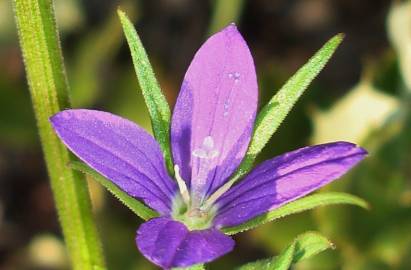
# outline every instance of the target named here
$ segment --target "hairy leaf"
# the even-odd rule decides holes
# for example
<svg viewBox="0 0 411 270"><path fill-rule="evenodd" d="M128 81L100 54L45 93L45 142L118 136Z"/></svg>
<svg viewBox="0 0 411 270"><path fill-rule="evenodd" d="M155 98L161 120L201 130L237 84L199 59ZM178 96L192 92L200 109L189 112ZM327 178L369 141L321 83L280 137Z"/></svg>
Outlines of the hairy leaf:
<svg viewBox="0 0 411 270"><path fill-rule="evenodd" d="M289 215L307 210L320 206L335 204L348 204L355 205L368 209L368 204L362 199L350 194L335 192L329 192L327 193L322 193L311 195L295 201L289 203L279 208L273 210L265 214L259 216L247 222L237 226L224 228L221 230L225 233L230 235L245 231L279 218Z"/></svg>
<svg viewBox="0 0 411 270"><path fill-rule="evenodd" d="M302 260L306 259L315 255L325 250L330 248L334 248L333 244L326 238L320 234L315 232L307 232L300 235L282 252L279 255L272 258L261 260L254 262L242 266L237 270L285 270L289 269L294 264Z"/></svg>
<svg viewBox="0 0 411 270"><path fill-rule="evenodd" d="M110 181L100 174L85 164L77 161L70 162L70 167L74 169L82 172L89 175L99 183L102 185L119 200L132 211L137 215L143 219L147 220L157 216L159 214L141 202L131 197Z"/></svg>
<svg viewBox="0 0 411 270"><path fill-rule="evenodd" d="M162 92L159 84L156 79L145 50L137 33L133 25L123 11L118 10L118 14L130 49L135 70L150 116L154 135L156 139L159 143L163 152L167 165L169 171L172 172L173 168L171 157L169 137L170 119L170 109L165 97Z"/></svg>
<svg viewBox="0 0 411 270"><path fill-rule="evenodd" d="M250 143L247 153L233 178L230 181L234 182L250 170L258 154L264 147L280 125L304 91L320 72L331 57L343 39L343 35L339 34L328 41L304 66L300 68L272 98L267 105L264 106L257 117L254 129L254 134Z"/></svg>

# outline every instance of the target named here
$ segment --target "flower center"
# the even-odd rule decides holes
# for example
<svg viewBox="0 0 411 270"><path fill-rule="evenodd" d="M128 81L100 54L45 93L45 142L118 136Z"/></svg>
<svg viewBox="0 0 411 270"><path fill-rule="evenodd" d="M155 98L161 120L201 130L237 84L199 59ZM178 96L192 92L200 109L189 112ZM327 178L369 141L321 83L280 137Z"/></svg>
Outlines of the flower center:
<svg viewBox="0 0 411 270"><path fill-rule="evenodd" d="M179 194L174 200L173 204L172 217L173 219L181 222L185 224L190 231L197 230L202 230L210 228L212 226L212 222L216 213L215 208L212 207L208 209L202 209L201 207L195 208L191 208L193 207L186 205Z"/></svg>
<svg viewBox="0 0 411 270"><path fill-rule="evenodd" d="M176 220L181 222L185 224L189 230L202 230L210 228L212 226L212 222L216 212L215 208L211 206L206 208L202 206L197 205L197 203L193 201L188 191L185 181L181 178L179 169L178 165L175 165L175 176L181 193L176 196L173 202L172 217Z"/></svg>

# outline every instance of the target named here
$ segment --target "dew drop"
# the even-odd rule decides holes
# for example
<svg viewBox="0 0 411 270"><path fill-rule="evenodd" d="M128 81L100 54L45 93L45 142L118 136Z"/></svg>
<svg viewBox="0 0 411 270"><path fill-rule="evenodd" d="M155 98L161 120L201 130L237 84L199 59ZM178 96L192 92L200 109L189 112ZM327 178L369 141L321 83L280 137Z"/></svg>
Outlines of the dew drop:
<svg viewBox="0 0 411 270"><path fill-rule="evenodd" d="M228 73L228 78L233 79L234 79L235 84L236 83L240 80L241 74L238 72L232 72Z"/></svg>

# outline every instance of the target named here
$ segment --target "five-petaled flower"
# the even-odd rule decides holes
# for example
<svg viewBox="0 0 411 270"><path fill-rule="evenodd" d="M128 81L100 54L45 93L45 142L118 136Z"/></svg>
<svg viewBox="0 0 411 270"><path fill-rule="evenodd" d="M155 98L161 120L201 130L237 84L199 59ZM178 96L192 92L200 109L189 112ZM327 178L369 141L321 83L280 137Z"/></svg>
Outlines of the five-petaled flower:
<svg viewBox="0 0 411 270"><path fill-rule="evenodd" d="M106 112L80 109L66 110L53 116L50 121L58 135L69 149L91 167L106 177L131 196L142 201L148 206L158 212L160 216L152 219L141 225L137 232L136 241L138 248L147 259L164 268L182 267L209 262L233 250L234 242L230 237L222 233L219 229L238 225L307 194L339 177L366 156L366 150L347 142L336 142L302 148L276 157L264 162L248 174L237 184L229 188L225 185L244 157L251 138L257 109L258 89L254 64L248 47L233 24L208 39L196 54L186 74L173 112L171 124L171 145L175 170L174 181L168 174L162 152L154 138L134 123Z"/></svg>

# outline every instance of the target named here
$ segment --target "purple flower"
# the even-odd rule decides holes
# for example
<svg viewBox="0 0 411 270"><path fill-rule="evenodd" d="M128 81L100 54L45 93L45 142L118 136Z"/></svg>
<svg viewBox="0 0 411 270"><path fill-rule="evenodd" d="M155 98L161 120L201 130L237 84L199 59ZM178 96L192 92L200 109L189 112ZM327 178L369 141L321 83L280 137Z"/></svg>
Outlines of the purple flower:
<svg viewBox="0 0 411 270"><path fill-rule="evenodd" d="M307 147L284 154L262 163L230 189L224 185L242 161L251 138L257 107L258 89L253 59L245 42L233 24L207 40L195 56L185 76L173 113L171 125L171 145L175 168L175 179L169 176L161 150L154 138L134 123L106 112L80 109L63 111L53 116L51 122L58 135L70 150L91 167L103 175L131 196L140 200L159 213L160 217L149 220L138 229L136 239L139 250L152 262L164 268L185 267L195 264L209 262L231 251L235 241L220 231L221 228L235 226L311 192L339 177L366 156L366 150L347 142L338 142Z"/></svg>

